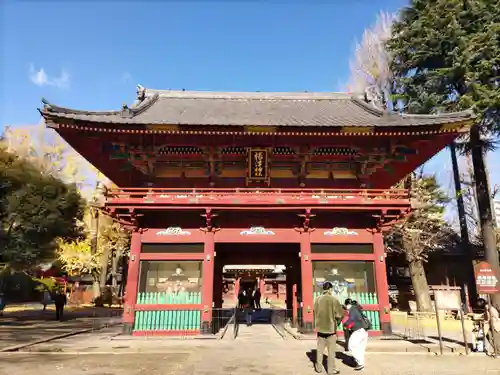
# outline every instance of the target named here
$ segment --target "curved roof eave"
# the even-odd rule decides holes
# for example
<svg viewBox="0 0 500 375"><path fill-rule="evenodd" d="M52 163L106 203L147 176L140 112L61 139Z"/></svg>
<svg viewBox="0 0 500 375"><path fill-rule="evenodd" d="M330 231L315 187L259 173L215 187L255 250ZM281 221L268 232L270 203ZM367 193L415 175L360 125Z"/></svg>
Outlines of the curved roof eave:
<svg viewBox="0 0 500 375"><path fill-rule="evenodd" d="M255 92L245 93L162 90L150 90L138 85L137 100L133 106L123 105L121 110L101 111L93 111L77 110L54 105L42 99L44 106L39 111L45 119L55 122L69 120L98 124L146 125L163 124L173 125L242 126L295 126L332 127L373 127L386 126L397 127L441 125L462 122L475 119L474 113L470 110L460 112L430 115L420 115L391 113L375 106L350 93L283 93Z"/></svg>

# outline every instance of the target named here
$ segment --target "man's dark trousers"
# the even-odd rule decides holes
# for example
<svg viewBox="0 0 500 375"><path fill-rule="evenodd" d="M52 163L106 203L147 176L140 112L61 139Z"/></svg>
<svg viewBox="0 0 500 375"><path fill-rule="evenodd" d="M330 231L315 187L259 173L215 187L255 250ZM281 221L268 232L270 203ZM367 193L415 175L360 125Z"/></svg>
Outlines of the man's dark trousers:
<svg viewBox="0 0 500 375"><path fill-rule="evenodd" d="M56 319L62 321L63 317L64 307L64 305L57 305L55 306L56 310Z"/></svg>

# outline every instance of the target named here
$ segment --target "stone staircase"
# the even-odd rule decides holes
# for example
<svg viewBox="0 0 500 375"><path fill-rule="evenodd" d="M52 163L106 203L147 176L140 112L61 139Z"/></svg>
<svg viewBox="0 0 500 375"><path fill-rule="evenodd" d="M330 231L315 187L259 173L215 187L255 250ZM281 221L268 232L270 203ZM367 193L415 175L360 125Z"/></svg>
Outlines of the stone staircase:
<svg viewBox="0 0 500 375"><path fill-rule="evenodd" d="M238 334L236 340L240 341L269 343L272 342L283 341L283 337L278 334L274 327L270 324L254 324L250 326L247 326L243 324L239 324Z"/></svg>
<svg viewBox="0 0 500 375"><path fill-rule="evenodd" d="M252 314L252 323L266 324L270 324L271 322L272 314L272 310L270 309L261 309L263 310L254 311ZM243 312L239 312L237 315L238 322L241 324L245 324L245 315Z"/></svg>

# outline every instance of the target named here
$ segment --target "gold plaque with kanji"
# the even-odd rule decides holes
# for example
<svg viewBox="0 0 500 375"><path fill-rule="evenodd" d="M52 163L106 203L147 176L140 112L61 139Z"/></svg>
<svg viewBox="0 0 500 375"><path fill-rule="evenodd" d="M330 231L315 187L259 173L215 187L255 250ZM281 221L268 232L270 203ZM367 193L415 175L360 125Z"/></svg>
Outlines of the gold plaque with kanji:
<svg viewBox="0 0 500 375"><path fill-rule="evenodd" d="M248 177L248 180L252 181L266 180L268 177L268 154L266 149L259 149L251 148L248 152L248 169L247 173Z"/></svg>

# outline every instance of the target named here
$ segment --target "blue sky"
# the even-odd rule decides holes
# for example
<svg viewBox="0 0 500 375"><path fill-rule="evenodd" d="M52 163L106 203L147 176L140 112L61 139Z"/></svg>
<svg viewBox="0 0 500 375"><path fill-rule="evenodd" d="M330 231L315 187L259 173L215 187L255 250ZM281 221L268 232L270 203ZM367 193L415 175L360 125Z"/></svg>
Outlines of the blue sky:
<svg viewBox="0 0 500 375"><path fill-rule="evenodd" d="M268 0L213 2L206 0L177 2L169 1L85 1L24 1L4 0L1 9L1 75L0 126L35 124L40 120L37 110L42 96L59 105L82 109L118 109L123 102L131 103L135 98L135 87L137 83L150 88L200 90L270 91L340 91L348 78L350 57L356 39L360 39L363 29L373 24L379 11L396 12L407 0ZM426 169L439 173L443 183L450 185L451 169L447 153L435 157ZM493 183L500 183L500 158L498 152L489 158Z"/></svg>

